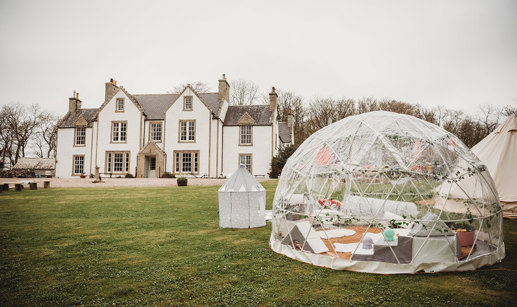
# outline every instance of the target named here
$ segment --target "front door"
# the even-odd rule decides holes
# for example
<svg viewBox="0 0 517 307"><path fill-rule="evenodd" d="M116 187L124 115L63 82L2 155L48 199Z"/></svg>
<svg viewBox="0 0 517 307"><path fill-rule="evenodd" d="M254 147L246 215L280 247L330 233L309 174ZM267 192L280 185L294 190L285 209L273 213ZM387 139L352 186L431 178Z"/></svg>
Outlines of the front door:
<svg viewBox="0 0 517 307"><path fill-rule="evenodd" d="M156 156L151 156L147 158L149 159L149 160L148 167L149 167L148 172L148 178L156 178Z"/></svg>

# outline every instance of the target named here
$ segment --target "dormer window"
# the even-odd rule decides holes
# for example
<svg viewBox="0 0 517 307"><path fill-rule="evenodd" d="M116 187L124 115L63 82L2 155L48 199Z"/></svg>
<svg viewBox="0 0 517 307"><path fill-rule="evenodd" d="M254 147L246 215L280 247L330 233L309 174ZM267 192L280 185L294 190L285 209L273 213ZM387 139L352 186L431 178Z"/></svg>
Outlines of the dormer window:
<svg viewBox="0 0 517 307"><path fill-rule="evenodd" d="M253 145L252 138L252 126L250 125L241 125L243 126L239 126L240 133L239 134L239 145L244 146L249 146Z"/></svg>
<svg viewBox="0 0 517 307"><path fill-rule="evenodd" d="M76 127L75 130L75 141L74 145L77 146L85 146L86 128L84 127Z"/></svg>
<svg viewBox="0 0 517 307"><path fill-rule="evenodd" d="M193 97L191 96L185 96L184 99L184 105L183 110L186 111L192 111L193 107Z"/></svg>
<svg viewBox="0 0 517 307"><path fill-rule="evenodd" d="M124 98L117 98L116 101L116 112L124 112Z"/></svg>

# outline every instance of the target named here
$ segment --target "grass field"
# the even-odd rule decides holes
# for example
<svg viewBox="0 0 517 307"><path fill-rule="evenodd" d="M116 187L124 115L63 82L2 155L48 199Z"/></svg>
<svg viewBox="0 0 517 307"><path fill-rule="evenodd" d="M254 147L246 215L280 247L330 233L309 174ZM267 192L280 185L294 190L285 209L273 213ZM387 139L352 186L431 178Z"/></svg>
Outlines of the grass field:
<svg viewBox="0 0 517 307"><path fill-rule="evenodd" d="M450 306L511 305L517 301L517 223L506 220L504 225L507 256L502 263L473 272L408 275L379 275L332 270L304 264L274 253L268 247L270 225L257 229L234 230L218 228L217 186L209 187L58 189L0 193L0 305L129 305L133 306L150 305L313 305L317 306L340 305L446 305ZM264 182L270 206L277 181Z"/></svg>

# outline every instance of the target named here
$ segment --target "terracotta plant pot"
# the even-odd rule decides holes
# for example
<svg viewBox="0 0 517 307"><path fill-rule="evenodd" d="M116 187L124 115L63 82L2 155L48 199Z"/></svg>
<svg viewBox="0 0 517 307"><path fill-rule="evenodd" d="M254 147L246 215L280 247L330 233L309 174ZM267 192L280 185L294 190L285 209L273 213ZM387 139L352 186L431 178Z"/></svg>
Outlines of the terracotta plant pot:
<svg viewBox="0 0 517 307"><path fill-rule="evenodd" d="M456 234L461 246L471 246L475 243L474 242L476 235L476 231L457 231Z"/></svg>

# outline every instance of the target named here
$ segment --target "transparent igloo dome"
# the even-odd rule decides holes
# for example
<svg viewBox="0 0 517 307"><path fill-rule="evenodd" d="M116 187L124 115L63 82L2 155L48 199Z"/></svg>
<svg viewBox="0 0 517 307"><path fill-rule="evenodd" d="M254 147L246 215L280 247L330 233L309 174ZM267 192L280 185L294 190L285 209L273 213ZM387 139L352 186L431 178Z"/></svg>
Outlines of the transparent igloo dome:
<svg viewBox="0 0 517 307"><path fill-rule="evenodd" d="M437 126L411 116L381 111L376 111L346 118L317 131L302 144L288 160L282 172L273 202L273 218L270 246L276 252L301 261L334 269L382 273L404 273L473 270L484 265L493 264L504 258L501 208L492 178L480 160L455 136Z"/></svg>

